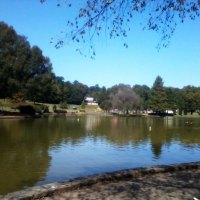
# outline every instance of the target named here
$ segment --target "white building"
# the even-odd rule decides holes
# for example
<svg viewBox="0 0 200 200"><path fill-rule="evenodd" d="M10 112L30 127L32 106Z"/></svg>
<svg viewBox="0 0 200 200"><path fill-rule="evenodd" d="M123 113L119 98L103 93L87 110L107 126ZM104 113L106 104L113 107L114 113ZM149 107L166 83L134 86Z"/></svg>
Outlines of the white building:
<svg viewBox="0 0 200 200"><path fill-rule="evenodd" d="M98 105L97 101L95 101L93 97L86 97L85 100L86 104L89 105Z"/></svg>

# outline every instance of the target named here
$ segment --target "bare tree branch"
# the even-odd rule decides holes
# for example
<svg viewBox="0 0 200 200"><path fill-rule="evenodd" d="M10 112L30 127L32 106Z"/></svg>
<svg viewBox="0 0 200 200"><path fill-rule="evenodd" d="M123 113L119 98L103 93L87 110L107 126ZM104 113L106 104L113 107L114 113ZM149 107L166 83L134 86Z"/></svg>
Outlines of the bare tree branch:
<svg viewBox="0 0 200 200"><path fill-rule="evenodd" d="M131 24L134 19L134 15L138 13L147 15L146 24L144 28L155 31L161 33L161 38L159 46L167 46L175 30L178 23L183 23L185 19L189 19L194 20L199 17L200 11L200 0L85 0L85 6L80 7L79 11L74 19L70 19L67 24L67 30L71 30L66 32L66 38L78 43L85 43L86 41L90 43L90 47L92 50L93 54L95 54L93 42L95 36L100 36L103 30L111 39L119 37L126 38L131 27ZM64 2L70 10L74 2L71 0L55 0L55 1L59 7ZM63 45L64 39L62 39L57 42L56 47L58 48ZM41 4L49 0L40 0ZM125 47L129 46L124 42Z"/></svg>

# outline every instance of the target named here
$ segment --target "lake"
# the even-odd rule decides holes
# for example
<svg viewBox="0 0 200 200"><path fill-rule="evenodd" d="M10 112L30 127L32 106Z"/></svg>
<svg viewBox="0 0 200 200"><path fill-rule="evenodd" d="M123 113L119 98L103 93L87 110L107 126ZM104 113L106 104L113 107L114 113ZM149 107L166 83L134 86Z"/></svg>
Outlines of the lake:
<svg viewBox="0 0 200 200"><path fill-rule="evenodd" d="M161 118L153 117L129 117L131 118L112 116L85 115L81 116L53 117L37 119L0 119L0 195L5 194L32 186L70 179L83 176L97 174L96 173L117 171L117 170L156 165L200 161L200 118L172 117Z"/></svg>

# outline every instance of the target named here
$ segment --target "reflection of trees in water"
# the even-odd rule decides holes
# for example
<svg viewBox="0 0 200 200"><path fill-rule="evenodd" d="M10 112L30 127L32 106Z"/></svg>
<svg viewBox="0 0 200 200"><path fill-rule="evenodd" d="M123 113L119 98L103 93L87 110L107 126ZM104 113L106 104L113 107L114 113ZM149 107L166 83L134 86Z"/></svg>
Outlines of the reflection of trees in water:
<svg viewBox="0 0 200 200"><path fill-rule="evenodd" d="M70 142L74 145L84 138L84 126L77 122L75 118L68 119L64 118L47 118L49 119L11 120L4 120L0 121L0 131L1 129L0 138L0 194L4 194L12 191L21 189L24 187L32 186L38 182L43 180L46 176L51 159L48 153L50 148L56 147L63 143Z"/></svg>
<svg viewBox="0 0 200 200"><path fill-rule="evenodd" d="M30 186L34 185L37 182L43 179L46 175L50 160L48 153L48 146L44 145L41 145L42 142L39 136L32 138L32 133L26 132L28 131L26 126L23 126L23 122L17 120L15 121L5 121L0 123L0 128L1 132L0 137L0 193L3 194ZM29 131L31 132L31 128Z"/></svg>
<svg viewBox="0 0 200 200"><path fill-rule="evenodd" d="M152 151L157 159L162 153L162 146L167 143L169 146L172 141L178 141L185 145L189 148L200 144L200 119L192 119L192 124L185 124L185 118L155 118L151 117L143 118L110 117L90 116L74 117L65 117L41 119L19 120L0 120L0 192L1 193L5 193L9 190L10 191L20 189L25 186L30 186L42 180L46 175L51 159L48 153L51 148L58 147L62 144L66 144L77 145L83 142L88 135L91 135L90 139L97 140L100 138L104 138L109 142L120 147L130 145L134 147L143 143L151 142ZM152 128L151 132L148 130L150 125Z"/></svg>
<svg viewBox="0 0 200 200"><path fill-rule="evenodd" d="M152 151L156 158L160 157L162 146L166 141L166 137L161 134L159 134L159 131L163 132L162 129L163 124L161 123L155 123L155 120L151 118L121 118L117 117L112 119L111 118L111 123L110 127L108 127L107 131L105 134L107 139L114 143L118 145L126 145L130 144L134 146L140 145L150 140L152 147ZM151 133L149 130L149 126L150 126L154 127L155 124L155 129L154 128Z"/></svg>
<svg viewBox="0 0 200 200"><path fill-rule="evenodd" d="M184 144L190 144L191 147L196 144L200 145L200 137L199 133L200 129L200 119L194 120L193 118L193 123L196 124L194 127L186 126L183 119L179 118L174 118L170 117L162 118L151 117L143 118L130 118L113 116L115 117L105 117L100 120L100 122L96 123L96 128L94 125L93 133L95 137L102 136L112 143L119 146L131 145L135 146L146 142L150 139L153 155L154 153L155 158L159 158L162 152L162 145L170 145L172 141L176 141L180 142ZM149 126L151 126L151 131L149 131Z"/></svg>
<svg viewBox="0 0 200 200"><path fill-rule="evenodd" d="M162 148L163 144L170 142L170 138L167 138L166 131L166 126L164 124L163 118L154 118L156 119L152 119L151 126L151 133L150 131L149 136L152 148L152 151L155 157L155 158L159 158L162 152Z"/></svg>
<svg viewBox="0 0 200 200"><path fill-rule="evenodd" d="M85 130L88 132L93 131L93 129L99 125L101 121L101 116L87 115L85 119Z"/></svg>
<svg viewBox="0 0 200 200"><path fill-rule="evenodd" d="M180 141L183 144L192 146L190 145L194 144L199 145L200 143L200 118L176 118L174 119L174 123L173 132L174 132L173 136L174 140Z"/></svg>
<svg viewBox="0 0 200 200"><path fill-rule="evenodd" d="M25 186L31 186L44 179L48 170L51 158L48 153L50 148L58 147L62 144L70 144L75 145L80 143L90 134L94 141L102 137L116 145L121 146L129 144L136 145L134 144L139 144L143 141L147 140L147 134L144 132L148 130L143 121L139 120L133 120L126 118L117 118L113 117L111 118L105 117L87 116L85 117L81 117L77 121L77 117L40 119L20 120L2 120L0 123L0 131L1 129L0 139L0 192L3 193L16 190L21 189ZM143 130L141 130L143 126Z"/></svg>
<svg viewBox="0 0 200 200"><path fill-rule="evenodd" d="M168 117L170 118L165 117L167 118L152 118L151 124L152 128L152 130L149 135L151 140L152 150L156 158L158 158L161 154L162 150L162 146L165 144L170 145L170 143L177 141L178 142L184 144L182 145L189 144L192 149L196 144L200 145L200 137L199 133L200 129L200 119L195 120L193 119L195 126L188 126L184 123L185 119L181 118L176 118Z"/></svg>
<svg viewBox="0 0 200 200"><path fill-rule="evenodd" d="M183 144L198 145L200 144L200 118L185 118L176 117L172 118L167 118L163 120L168 121L173 121L169 123L173 124L171 125L166 125L166 133L167 137L174 141L178 141Z"/></svg>
<svg viewBox="0 0 200 200"><path fill-rule="evenodd" d="M143 120L140 118L133 118L119 117L115 116L113 117L102 117L101 121L100 122L95 128L93 131L93 133L96 137L100 136L106 138L107 140L115 145L121 146L130 145L134 145L139 144L148 140L147 135L148 128L146 124L145 119Z"/></svg>

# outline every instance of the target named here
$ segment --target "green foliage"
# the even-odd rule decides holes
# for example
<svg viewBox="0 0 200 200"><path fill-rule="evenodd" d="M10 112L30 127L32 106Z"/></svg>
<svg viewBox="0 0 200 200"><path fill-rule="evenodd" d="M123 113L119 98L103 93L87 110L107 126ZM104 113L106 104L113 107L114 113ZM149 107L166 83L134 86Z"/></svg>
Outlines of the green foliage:
<svg viewBox="0 0 200 200"><path fill-rule="evenodd" d="M37 114L48 113L49 111L49 110L48 106L41 104L34 104L20 103L17 107L16 105L16 109L18 109L19 110L21 114L31 115L35 115L37 112Z"/></svg>
<svg viewBox="0 0 200 200"><path fill-rule="evenodd" d="M36 112L41 114L42 113L49 113L49 106L42 104L36 103L32 106L35 108Z"/></svg>
<svg viewBox="0 0 200 200"><path fill-rule="evenodd" d="M0 102L0 112L3 112L3 104L4 103Z"/></svg>
<svg viewBox="0 0 200 200"><path fill-rule="evenodd" d="M104 110L110 110L112 106L109 100L110 96L110 90L108 90L103 86L101 89L97 83L95 86L91 86L88 90L88 96L90 96L94 98L98 103L101 109L102 108Z"/></svg>
<svg viewBox="0 0 200 200"><path fill-rule="evenodd" d="M73 104L80 105L84 99L86 95L88 92L88 88L87 86L83 84L78 82L79 81L74 81L72 85L71 83L67 82L68 88L69 86L69 91L67 97L67 101L68 103Z"/></svg>
<svg viewBox="0 0 200 200"><path fill-rule="evenodd" d="M7 98L12 99L11 104L18 104L27 100L43 103L41 102L57 104L62 101L61 108L67 109L67 104L65 106L65 102L72 104L80 105L83 101L86 95L95 98L103 110L110 110L112 106L122 110L137 109L146 110L151 108L156 112L164 112L166 109L175 111L178 109L180 114L184 113L186 114L195 112L200 110L200 87L187 86L182 89L178 89L170 87L164 87L163 84L162 78L158 76L155 81L151 89L144 85L136 85L132 87L121 84L107 89L98 85L89 87L86 85L75 81L72 83L68 81L64 81L64 77L58 77L53 73L50 59L44 56L41 49L36 46L31 47L25 36L18 35L15 30L4 23L0 21L0 98ZM36 112L48 112L48 108L39 108L35 108ZM54 112L56 109L54 106Z"/></svg>
<svg viewBox="0 0 200 200"><path fill-rule="evenodd" d="M16 108L19 109L21 114L31 115L35 115L36 111L36 109L31 105L21 105Z"/></svg>
<svg viewBox="0 0 200 200"><path fill-rule="evenodd" d="M148 102L150 95L150 88L148 86L144 85L140 86L141 85L135 85L133 86L133 90L140 98L142 103L141 104L141 109L143 110L147 110L148 108Z"/></svg>
<svg viewBox="0 0 200 200"><path fill-rule="evenodd" d="M45 105L42 105L42 112L45 113L49 113L49 107Z"/></svg>
<svg viewBox="0 0 200 200"><path fill-rule="evenodd" d="M165 88L166 93L167 97L167 110L171 110L175 113L178 107L181 107L182 101L180 94L180 90L176 88L168 87L169 88Z"/></svg>
<svg viewBox="0 0 200 200"><path fill-rule="evenodd" d="M87 92L88 88L87 86L77 81L73 83L65 82L63 77L56 77L52 70L52 65L48 57L43 56L42 51L39 47L35 46L31 47L26 38L17 34L13 28L9 26L2 22L0 22L0 87L0 98L13 98L15 102L15 100L19 99L19 94L22 94L26 100L30 100L35 102L58 103L68 101L66 102L77 104L81 104Z"/></svg>
<svg viewBox="0 0 200 200"><path fill-rule="evenodd" d="M167 109L167 98L166 91L163 85L164 85L163 82L162 78L159 76L158 76L155 81L151 90L151 94L149 100L149 108L151 108L154 112L158 113L162 113L166 111Z"/></svg>
<svg viewBox="0 0 200 200"><path fill-rule="evenodd" d="M181 92L184 103L184 108L183 106L184 114L187 114L189 111L192 115L195 111L200 110L200 88L198 88L191 86L187 86L183 88Z"/></svg>
<svg viewBox="0 0 200 200"><path fill-rule="evenodd" d="M86 106L86 103L84 102L82 102L81 106L81 110L82 108L84 110Z"/></svg>
<svg viewBox="0 0 200 200"><path fill-rule="evenodd" d="M112 105L110 101L108 100L103 101L100 105L100 106L103 110L108 111L112 108Z"/></svg>
<svg viewBox="0 0 200 200"><path fill-rule="evenodd" d="M0 67L0 98L14 98L15 101L19 96L19 94L25 98L30 100L37 101L45 102L47 100L52 101L57 101L55 95L58 89L54 85L55 81L55 77L52 71L52 67L49 59L43 56L41 49L35 46L31 47L26 38L17 34L13 28L9 26L2 22L0 22Z"/></svg>
<svg viewBox="0 0 200 200"><path fill-rule="evenodd" d="M60 104L60 108L63 109L68 109L68 105L67 102L61 102Z"/></svg>
<svg viewBox="0 0 200 200"><path fill-rule="evenodd" d="M25 102L26 99L24 94L20 92L18 93L16 93L12 96L11 101L13 103L18 103Z"/></svg>
<svg viewBox="0 0 200 200"><path fill-rule="evenodd" d="M24 82L25 83L26 72L25 67L27 67L28 66L27 59L29 55L30 51L29 50L30 47L24 36L18 36L12 27L8 27L5 23L1 22L0 23L0 39L1 37L0 44L0 92L0 96L1 98L12 97L14 93L15 93L19 92L23 87Z"/></svg>
<svg viewBox="0 0 200 200"><path fill-rule="evenodd" d="M57 109L53 112L60 114L63 114L68 112L65 110Z"/></svg>
<svg viewBox="0 0 200 200"><path fill-rule="evenodd" d="M56 112L57 108L57 107L54 103L53 108L53 112Z"/></svg>

